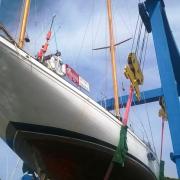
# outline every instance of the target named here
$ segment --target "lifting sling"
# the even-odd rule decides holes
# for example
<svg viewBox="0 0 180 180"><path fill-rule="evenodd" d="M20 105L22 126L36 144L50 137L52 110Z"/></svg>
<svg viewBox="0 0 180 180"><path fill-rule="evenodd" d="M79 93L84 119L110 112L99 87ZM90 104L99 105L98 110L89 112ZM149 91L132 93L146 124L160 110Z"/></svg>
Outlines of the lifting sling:
<svg viewBox="0 0 180 180"><path fill-rule="evenodd" d="M123 124L121 127L120 133L120 137L118 145L115 153L113 157L112 161L109 166L105 175L104 180L108 180L111 174L114 164L115 163L117 163L123 167L124 167L124 163L126 158L126 155L128 151L127 140L127 132L128 128L127 124L128 122L128 118L132 101L134 90L138 100L140 100L140 94L139 85L142 85L144 80L144 78L138 61L135 53L130 53L128 57L128 64L126 67L125 65L124 74L128 80L129 79L131 83L130 88L129 94L128 101L126 105L126 108L123 120L122 122Z"/></svg>

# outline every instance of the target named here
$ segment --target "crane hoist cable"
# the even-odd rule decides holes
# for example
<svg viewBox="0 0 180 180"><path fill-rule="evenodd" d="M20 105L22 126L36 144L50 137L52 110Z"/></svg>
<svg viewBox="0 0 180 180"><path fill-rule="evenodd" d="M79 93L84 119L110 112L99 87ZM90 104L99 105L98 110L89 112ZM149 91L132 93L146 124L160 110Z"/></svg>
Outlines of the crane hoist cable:
<svg viewBox="0 0 180 180"><path fill-rule="evenodd" d="M140 18L139 14L137 20L134 34L133 39L132 45L131 48L131 53L133 50L135 41L138 27L139 22Z"/></svg>
<svg viewBox="0 0 180 180"><path fill-rule="evenodd" d="M141 69L142 67L142 73L144 71L144 67L146 58L147 49L149 37L149 34L147 34L145 46L144 54L143 59L142 65Z"/></svg>
<svg viewBox="0 0 180 180"><path fill-rule="evenodd" d="M143 71L144 65L146 54L147 48L147 44L148 38L147 31L146 27L145 30L144 35L141 47L141 49L139 52L140 40L141 42L142 27L143 23L141 19L139 26L139 29L138 34L136 48L135 53L138 58L138 51L139 53L140 59L139 63L141 67L143 53L144 51L144 58L142 68ZM154 147L154 142L152 132L151 123L150 125L149 115L146 109L147 114L149 127L151 132L151 136L154 150L156 153L155 145ZM138 90L136 91L140 93L138 89L136 89ZM146 103L145 99L143 96L145 103Z"/></svg>
<svg viewBox="0 0 180 180"><path fill-rule="evenodd" d="M144 32L143 39L141 47L139 54L140 65L141 65L143 54L146 42L147 32L145 28Z"/></svg>
<svg viewBox="0 0 180 180"><path fill-rule="evenodd" d="M137 54L139 50L140 40L141 40L141 36L143 24L143 23L140 19L140 22L138 34L136 46L135 53Z"/></svg>

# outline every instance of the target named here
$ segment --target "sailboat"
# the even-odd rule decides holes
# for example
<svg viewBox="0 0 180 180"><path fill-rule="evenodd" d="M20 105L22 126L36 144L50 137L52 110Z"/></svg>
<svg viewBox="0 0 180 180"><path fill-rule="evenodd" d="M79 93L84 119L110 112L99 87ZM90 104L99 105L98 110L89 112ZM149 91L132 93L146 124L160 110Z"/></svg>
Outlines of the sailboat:
<svg viewBox="0 0 180 180"><path fill-rule="evenodd" d="M93 100L71 84L36 60L33 56L23 50L24 37L30 4L30 0L26 0L24 8L24 17L22 21L22 26L19 43L16 43L6 30L6 37L0 35L0 101L1 105L0 116L0 135L19 157L21 157L27 168L34 171L43 179L76 179L81 180L89 179L98 180L103 179L104 176L118 144L122 123L119 119L119 105L117 99L118 95L118 91L116 83L116 77L113 78L115 87L114 90L115 98L116 116L113 115ZM128 151L126 161L124 167L115 167L112 174L112 179L137 179L156 180L159 174L159 164L155 154L147 145L130 130L128 129L127 137ZM113 31L110 27L110 33L111 56L113 60L114 41L112 37ZM107 0L110 26L112 25L111 10L110 0ZM153 154L155 158L153 159L148 158L149 153ZM116 69L114 61L113 69Z"/></svg>

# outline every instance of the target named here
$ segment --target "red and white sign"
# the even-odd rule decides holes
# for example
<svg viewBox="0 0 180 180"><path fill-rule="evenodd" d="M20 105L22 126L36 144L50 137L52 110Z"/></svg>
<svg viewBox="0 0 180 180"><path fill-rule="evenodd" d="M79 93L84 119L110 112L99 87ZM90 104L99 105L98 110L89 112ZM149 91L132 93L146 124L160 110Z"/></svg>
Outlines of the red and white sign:
<svg viewBox="0 0 180 180"><path fill-rule="evenodd" d="M79 86L88 91L90 91L89 83L86 81L80 76L78 76L80 75L76 73L75 70L72 69L69 65L65 64L62 69L63 69L63 71L70 80L78 86Z"/></svg>
<svg viewBox="0 0 180 180"><path fill-rule="evenodd" d="M79 77L79 86L80 86L85 89L85 90L90 91L89 83L86 81L80 76Z"/></svg>
<svg viewBox="0 0 180 180"><path fill-rule="evenodd" d="M79 75L70 67L66 64L66 74L69 79L77 85L79 85Z"/></svg>

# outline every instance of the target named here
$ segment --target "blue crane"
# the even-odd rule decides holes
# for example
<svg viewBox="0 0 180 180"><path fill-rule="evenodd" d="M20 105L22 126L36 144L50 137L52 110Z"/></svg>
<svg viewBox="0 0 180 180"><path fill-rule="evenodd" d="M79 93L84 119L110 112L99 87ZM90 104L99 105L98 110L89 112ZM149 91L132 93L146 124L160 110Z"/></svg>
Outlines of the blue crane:
<svg viewBox="0 0 180 180"><path fill-rule="evenodd" d="M142 20L148 32L152 32L156 54L158 67L161 81L161 88L151 90L143 92L144 98L145 96L145 101L141 101L139 102L135 100L134 105L141 104L148 102L158 101L160 96L164 96L168 118L170 131L172 142L174 152L170 155L171 159L175 162L179 179L180 177L180 104L179 100L180 90L180 72L177 71L180 67L180 55L171 31L166 14L165 8L165 4L163 0L147 0L143 3L139 3L139 12ZM100 103L106 106L108 110L112 110L114 107L114 99L108 99ZM121 97L121 102L120 106L126 104L127 96Z"/></svg>

